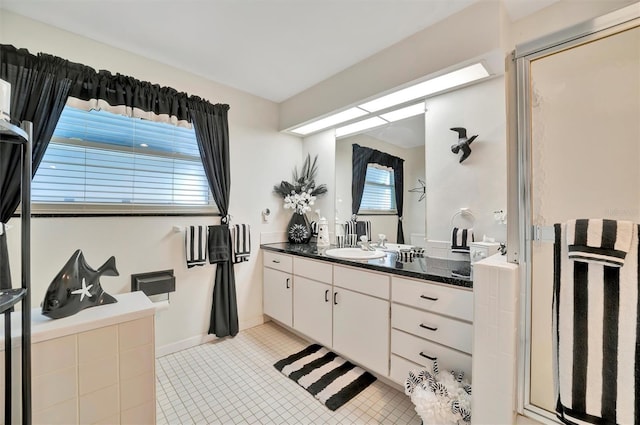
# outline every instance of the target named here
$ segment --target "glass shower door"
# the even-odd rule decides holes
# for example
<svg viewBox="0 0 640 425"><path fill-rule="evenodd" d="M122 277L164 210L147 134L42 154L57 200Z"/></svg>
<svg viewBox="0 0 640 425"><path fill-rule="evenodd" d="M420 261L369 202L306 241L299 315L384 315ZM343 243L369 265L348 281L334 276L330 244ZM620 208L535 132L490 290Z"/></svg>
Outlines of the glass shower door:
<svg viewBox="0 0 640 425"><path fill-rule="evenodd" d="M524 406L552 419L555 406L552 355L553 224L579 218L607 218L640 222L640 21L635 19L605 30L541 49L518 58L519 96L526 99L517 119L524 120L524 142L519 147L524 150L520 165L525 171L523 220L525 231L524 253L526 292L526 348Z"/></svg>

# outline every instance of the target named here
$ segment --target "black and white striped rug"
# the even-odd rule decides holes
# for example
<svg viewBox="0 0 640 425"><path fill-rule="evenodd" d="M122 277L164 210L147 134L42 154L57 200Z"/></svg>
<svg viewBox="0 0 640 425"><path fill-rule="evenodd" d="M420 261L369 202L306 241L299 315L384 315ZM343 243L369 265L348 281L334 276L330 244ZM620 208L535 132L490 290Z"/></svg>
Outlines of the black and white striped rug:
<svg viewBox="0 0 640 425"><path fill-rule="evenodd" d="M376 380L375 376L316 343L303 350L275 363L274 367L304 388L330 410L334 411L353 398Z"/></svg>

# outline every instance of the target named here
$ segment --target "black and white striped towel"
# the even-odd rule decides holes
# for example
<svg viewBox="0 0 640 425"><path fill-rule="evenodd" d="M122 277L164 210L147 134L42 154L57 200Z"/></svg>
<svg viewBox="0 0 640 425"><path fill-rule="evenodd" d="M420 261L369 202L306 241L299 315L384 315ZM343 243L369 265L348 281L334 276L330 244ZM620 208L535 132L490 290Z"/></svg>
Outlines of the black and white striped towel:
<svg viewBox="0 0 640 425"><path fill-rule="evenodd" d="M568 258L578 261L590 261L606 265L621 267L624 263L625 257L630 248L632 231L634 226L632 222L603 219L579 219L567 221L567 230Z"/></svg>
<svg viewBox="0 0 640 425"><path fill-rule="evenodd" d="M249 260L251 249L250 226L247 224L238 224L236 225L231 225L229 228L231 236L232 262L235 264L247 261Z"/></svg>
<svg viewBox="0 0 640 425"><path fill-rule="evenodd" d="M313 344L303 350L275 363L274 367L304 388L329 409L334 411L359 393L376 380L372 374L338 356L334 353L317 344Z"/></svg>
<svg viewBox="0 0 640 425"><path fill-rule="evenodd" d="M207 226L187 226L185 233L185 247L187 268L191 268L197 266L201 266L206 264L207 246Z"/></svg>
<svg viewBox="0 0 640 425"><path fill-rule="evenodd" d="M452 252L459 252L468 253L470 250L469 243L474 241L474 236L472 228L460 228L454 227L452 231L452 243L451 248Z"/></svg>
<svg viewBox="0 0 640 425"><path fill-rule="evenodd" d="M563 423L571 424L638 424L640 415L640 355L638 348L640 333L638 284L640 275L638 241L638 228L635 224L632 228L631 244L623 267L617 267L595 263L569 260L567 237L567 225L555 224L553 314L554 378L556 390L556 414Z"/></svg>
<svg viewBox="0 0 640 425"><path fill-rule="evenodd" d="M346 221L345 231L347 235L352 234L358 235L357 236L356 240L360 241L360 236L366 235L368 241L371 241L371 221L367 220L360 221Z"/></svg>

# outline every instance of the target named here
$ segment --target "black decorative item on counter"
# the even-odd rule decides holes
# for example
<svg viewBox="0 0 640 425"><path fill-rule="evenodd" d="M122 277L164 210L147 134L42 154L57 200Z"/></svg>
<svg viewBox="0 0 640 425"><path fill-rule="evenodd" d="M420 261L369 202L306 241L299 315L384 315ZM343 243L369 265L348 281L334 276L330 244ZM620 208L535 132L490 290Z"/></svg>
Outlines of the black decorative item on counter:
<svg viewBox="0 0 640 425"><path fill-rule="evenodd" d="M83 309L105 304L116 303L116 299L103 291L99 280L102 275L109 276L119 276L115 263L115 257L111 257L96 271L88 265L81 250L76 250L72 256L54 278L47 289L42 306L42 314L54 319L70 316L77 313Z"/></svg>
<svg viewBox="0 0 640 425"><path fill-rule="evenodd" d="M296 212L292 215L287 227L287 235L289 242L296 244L305 244L309 242L312 236L311 226L305 214L300 214Z"/></svg>

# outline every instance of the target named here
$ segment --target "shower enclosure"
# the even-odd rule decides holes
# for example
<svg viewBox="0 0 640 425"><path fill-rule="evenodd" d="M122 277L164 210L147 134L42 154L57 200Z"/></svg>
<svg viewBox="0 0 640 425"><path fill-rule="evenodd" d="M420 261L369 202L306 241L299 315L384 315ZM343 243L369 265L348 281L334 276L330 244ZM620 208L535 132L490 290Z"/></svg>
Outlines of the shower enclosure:
<svg viewBox="0 0 640 425"><path fill-rule="evenodd" d="M552 353L553 224L577 218L607 218L640 222L640 3L628 7L594 20L516 47L515 51L518 118L518 166L512 177L517 173L519 222L517 231L510 231L509 244L511 248L509 260L520 264L522 288L521 323L521 342L519 411L550 424L555 418L555 404Z"/></svg>

